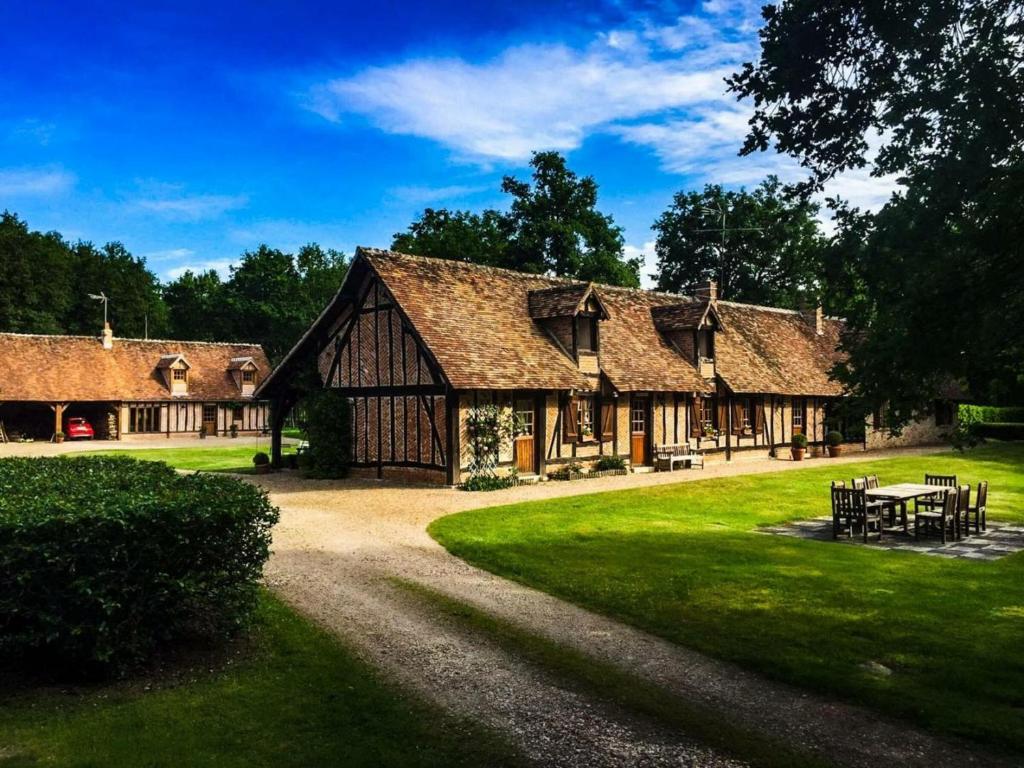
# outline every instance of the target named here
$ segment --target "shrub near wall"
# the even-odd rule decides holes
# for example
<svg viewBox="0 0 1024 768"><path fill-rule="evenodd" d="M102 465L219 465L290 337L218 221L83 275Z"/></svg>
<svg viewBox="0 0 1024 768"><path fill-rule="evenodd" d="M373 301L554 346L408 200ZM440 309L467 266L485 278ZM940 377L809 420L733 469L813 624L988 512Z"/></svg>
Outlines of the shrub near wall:
<svg viewBox="0 0 1024 768"><path fill-rule="evenodd" d="M262 568L269 555L270 529L279 516L262 490L232 478L210 474L180 475L165 464L129 458L87 458L0 459L0 658L22 660L79 674L122 673L145 660L159 647L185 636L219 637L229 635L245 624L254 605Z"/></svg>
<svg viewBox="0 0 1024 768"><path fill-rule="evenodd" d="M305 475L316 478L339 478L347 476L351 460L351 407L348 398L331 389L312 392L302 401L305 417L304 425L310 449L303 459Z"/></svg>

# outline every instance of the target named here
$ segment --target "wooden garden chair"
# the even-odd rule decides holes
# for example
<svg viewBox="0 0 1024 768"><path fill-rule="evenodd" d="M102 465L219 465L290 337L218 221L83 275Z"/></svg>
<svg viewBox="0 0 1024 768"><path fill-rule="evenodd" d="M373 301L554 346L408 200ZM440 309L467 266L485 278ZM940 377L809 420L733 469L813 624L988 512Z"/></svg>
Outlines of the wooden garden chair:
<svg viewBox="0 0 1024 768"><path fill-rule="evenodd" d="M959 539L969 535L968 526L968 522L970 502L970 494L971 490L969 484L958 485L958 495L956 517L956 538Z"/></svg>
<svg viewBox="0 0 1024 768"><path fill-rule="evenodd" d="M915 514L921 509L928 511L933 511L942 507L944 503L944 495L940 493L930 495L918 498L914 500L915 508ZM928 485L943 486L955 489L957 486L957 475L938 475L926 474L924 484Z"/></svg>
<svg viewBox="0 0 1024 768"><path fill-rule="evenodd" d="M868 542L868 536L873 528L877 533L879 541L882 541L883 531L882 509L880 505L868 503L864 489L847 488L849 489L836 489L840 521L849 521L849 534L852 539L854 527L860 526L864 542Z"/></svg>
<svg viewBox="0 0 1024 768"><path fill-rule="evenodd" d="M853 532L853 518L848 514L839 492L846 489L845 481L841 480L834 480L831 484L831 499L833 522L833 535L834 539L838 538L841 531L846 530L850 538L852 538Z"/></svg>
<svg viewBox="0 0 1024 768"><path fill-rule="evenodd" d="M971 517L973 516L974 531L977 533L987 530L986 517L987 494L988 488L988 481L982 481L978 483L975 505L973 506L968 505L967 512L965 518L965 526L969 536L971 525Z"/></svg>
<svg viewBox="0 0 1024 768"><path fill-rule="evenodd" d="M958 495L957 489L951 488L946 491L941 505L937 511L933 509L916 511L914 525L915 539L920 538L923 532L926 536L934 530L938 531L944 545L947 541L947 535L956 537L956 523Z"/></svg>

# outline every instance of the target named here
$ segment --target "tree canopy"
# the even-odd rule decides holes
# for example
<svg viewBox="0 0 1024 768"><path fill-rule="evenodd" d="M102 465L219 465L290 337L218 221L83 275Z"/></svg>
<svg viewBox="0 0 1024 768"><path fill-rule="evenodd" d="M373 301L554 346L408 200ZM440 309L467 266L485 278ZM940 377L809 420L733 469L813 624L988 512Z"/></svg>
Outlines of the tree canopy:
<svg viewBox="0 0 1024 768"><path fill-rule="evenodd" d="M835 371L855 395L874 408L886 404L889 423L898 428L928 405L950 382L960 382L974 400L1020 400L1024 395L1024 243L1020 213L1024 184L1024 8L1019 0L943 0L935 2L847 0L825 3L799 0L765 8L760 61L748 64L730 80L730 88L756 105L744 153L775 147L799 158L810 174L800 191L809 192L846 169L870 166L874 174L898 174L904 186L877 214L865 213L836 200L839 230L826 257L825 272L831 301L849 320L843 344L850 359Z"/></svg>
<svg viewBox="0 0 1024 768"><path fill-rule="evenodd" d="M336 293L349 267L345 254L309 243L293 255L263 245L243 255L224 282L215 271L195 273L189 270L164 286L147 267L144 259L133 256L122 244L114 242L98 248L88 242L68 243L58 234L33 231L15 215L5 211L0 218L0 331L97 335L102 327L103 307L87 295L102 292L110 298L109 316L116 335L127 338L168 338L210 341L251 341L263 345L272 361L280 360Z"/></svg>
<svg viewBox="0 0 1024 768"><path fill-rule="evenodd" d="M702 191L678 192L671 205L655 222L657 266L656 278L658 290L692 293L696 286L710 279L718 281L720 298L796 309L802 301L812 302L820 296L821 257L825 241L816 221L819 206L805 199L794 199L784 194L778 178L771 176L752 191L727 191L718 185L706 185Z"/></svg>
<svg viewBox="0 0 1024 768"><path fill-rule="evenodd" d="M395 235L391 248L411 253L502 267L538 274L551 274L616 285L639 286L639 259L625 259L622 231L612 217L597 210L598 187L592 176L580 177L568 168L565 159L558 152L538 152L533 155L531 182L505 175L501 191L511 196L509 211L503 212L488 208L481 213L429 209L405 231Z"/></svg>

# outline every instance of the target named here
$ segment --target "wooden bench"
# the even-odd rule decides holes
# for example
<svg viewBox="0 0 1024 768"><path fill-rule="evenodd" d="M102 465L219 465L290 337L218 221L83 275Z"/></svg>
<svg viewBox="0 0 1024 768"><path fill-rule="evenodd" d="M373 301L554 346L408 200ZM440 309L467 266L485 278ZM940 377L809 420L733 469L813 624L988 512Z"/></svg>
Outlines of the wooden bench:
<svg viewBox="0 0 1024 768"><path fill-rule="evenodd" d="M670 444L666 445L655 446L654 453L654 467L660 471L673 471L677 463L689 468L700 466L703 470L704 464L704 457L702 453L692 450L689 444Z"/></svg>

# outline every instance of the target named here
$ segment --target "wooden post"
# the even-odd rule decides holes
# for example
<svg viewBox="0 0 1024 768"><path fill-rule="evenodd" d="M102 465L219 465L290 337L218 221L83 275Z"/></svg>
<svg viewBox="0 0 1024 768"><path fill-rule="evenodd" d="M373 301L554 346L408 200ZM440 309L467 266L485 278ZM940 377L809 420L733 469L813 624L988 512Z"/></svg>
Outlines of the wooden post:
<svg viewBox="0 0 1024 768"><path fill-rule="evenodd" d="M453 389L449 389L445 396L447 440L446 452L447 456L447 475L446 480L449 485L458 485L460 481L461 466L461 450L459 440L459 393Z"/></svg>
<svg viewBox="0 0 1024 768"><path fill-rule="evenodd" d="M539 477L544 477L546 460L546 393L542 391L534 397L535 418L534 433L535 471Z"/></svg>
<svg viewBox="0 0 1024 768"><path fill-rule="evenodd" d="M291 400L288 395L281 395L271 400L271 464L273 468L280 469L282 464L282 435L284 422L292 406Z"/></svg>
<svg viewBox="0 0 1024 768"><path fill-rule="evenodd" d="M726 438L726 460L731 462L731 439L733 427L732 422L733 403L731 397L726 399L726 419L727 423Z"/></svg>

